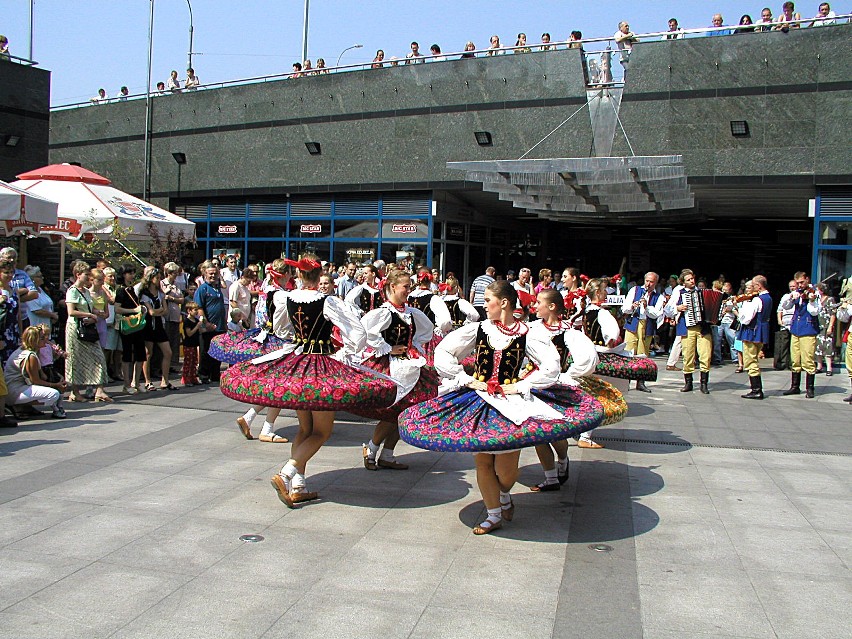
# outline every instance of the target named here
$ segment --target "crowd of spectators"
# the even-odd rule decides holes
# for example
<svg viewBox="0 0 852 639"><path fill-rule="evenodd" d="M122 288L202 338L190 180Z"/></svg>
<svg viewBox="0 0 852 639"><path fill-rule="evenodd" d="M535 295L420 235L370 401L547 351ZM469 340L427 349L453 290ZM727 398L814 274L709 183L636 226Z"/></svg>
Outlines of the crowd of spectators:
<svg viewBox="0 0 852 639"><path fill-rule="evenodd" d="M722 13L713 14L707 30L694 34L708 37L770 31L788 32L792 29L832 25L839 22L828 2L819 3L816 17L803 20L800 13L796 12L794 2L788 1L783 3L780 13L775 17L769 7L762 8L758 22L754 22L750 14L743 14L736 25L726 25ZM518 54L559 49L559 45L552 42L550 32L542 33L539 44L528 44L526 33L520 32L513 46L503 46L498 34L490 36L488 47L480 51L472 41L467 41L458 59L471 59L481 56L488 57L512 53ZM432 44L428 55L422 54L418 41L411 41L409 53L402 57L393 56L387 59L384 49L378 49L370 65L374 69L392 66L444 61L449 59L437 43ZM196 90L201 84L193 69L189 68L182 85L177 71L173 69L167 82L158 82L155 91L156 96ZM622 63L626 63L634 45L640 40L632 31L627 21L621 21L612 38ZM610 69L611 55L609 45L598 60L592 59L587 60L590 84L605 83L613 80ZM288 78L299 78L330 73L324 59L318 57L315 67L310 59L294 62ZM679 24L677 18L671 18L662 39L683 39L689 35ZM109 98L102 87L90 101L95 104L126 100L128 95L127 87L123 87L114 98ZM564 47L583 49L583 36L580 30L572 30ZM8 42L0 34L0 59L8 58Z"/></svg>

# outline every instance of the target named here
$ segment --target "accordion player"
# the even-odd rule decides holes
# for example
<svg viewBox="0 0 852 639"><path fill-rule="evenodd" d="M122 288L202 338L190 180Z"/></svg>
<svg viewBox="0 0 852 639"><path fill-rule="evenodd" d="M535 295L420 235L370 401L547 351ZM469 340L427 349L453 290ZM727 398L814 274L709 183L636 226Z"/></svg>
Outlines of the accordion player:
<svg viewBox="0 0 852 639"><path fill-rule="evenodd" d="M719 325L721 305L724 296L722 292L711 289L703 289L693 288L684 290L682 300L686 307L684 314L685 322L687 327L697 326L701 327L702 333L709 331L709 325Z"/></svg>

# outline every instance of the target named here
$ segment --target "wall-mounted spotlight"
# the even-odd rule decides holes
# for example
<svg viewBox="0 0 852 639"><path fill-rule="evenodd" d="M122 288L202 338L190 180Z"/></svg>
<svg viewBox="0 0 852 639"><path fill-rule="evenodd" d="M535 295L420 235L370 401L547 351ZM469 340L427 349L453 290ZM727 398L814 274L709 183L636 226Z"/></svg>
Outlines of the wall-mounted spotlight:
<svg viewBox="0 0 852 639"><path fill-rule="evenodd" d="M306 142L305 145L308 151L312 155L317 155L321 154L321 147L320 143L314 142Z"/></svg>
<svg viewBox="0 0 852 639"><path fill-rule="evenodd" d="M477 144L481 146L492 146L492 136L490 132L484 131L478 131L474 133Z"/></svg>
<svg viewBox="0 0 852 639"><path fill-rule="evenodd" d="M750 133L749 126L747 121L730 121L730 127L732 136L737 137L750 137Z"/></svg>
<svg viewBox="0 0 852 639"><path fill-rule="evenodd" d="M172 155L174 159L178 165L185 165L187 162L187 158L185 153L181 152L173 152Z"/></svg>

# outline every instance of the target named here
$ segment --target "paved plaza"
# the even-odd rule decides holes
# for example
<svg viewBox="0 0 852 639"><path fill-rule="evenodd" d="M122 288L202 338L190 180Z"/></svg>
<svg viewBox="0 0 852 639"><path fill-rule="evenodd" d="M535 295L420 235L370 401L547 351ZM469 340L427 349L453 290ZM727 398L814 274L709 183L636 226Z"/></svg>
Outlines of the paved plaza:
<svg viewBox="0 0 852 639"><path fill-rule="evenodd" d="M0 431L0 638L334 638L341 637L482 638L594 638L849 637L852 551L852 407L839 401L850 392L846 374L818 378L817 400L780 396L790 373L764 372L765 402L740 400L748 380L728 365L711 371L711 396L679 393L681 375L663 371L651 394L629 392L630 413L623 423L595 431L605 450L570 449L570 480L559 493L532 494L526 487L543 479L533 451L522 453L514 521L492 535L477 537L469 529L484 517L470 455L432 453L400 444L397 454L412 467L406 472L364 470L359 449L373 425L341 413L335 434L308 467L308 483L323 499L290 511L279 502L268 481L288 457L289 447L244 440L233 422L241 408L214 388L123 397L113 405L69 404L67 421L27 420L15 431ZM281 413L279 434L293 437L295 414ZM246 534L262 535L263 542L240 541Z"/></svg>

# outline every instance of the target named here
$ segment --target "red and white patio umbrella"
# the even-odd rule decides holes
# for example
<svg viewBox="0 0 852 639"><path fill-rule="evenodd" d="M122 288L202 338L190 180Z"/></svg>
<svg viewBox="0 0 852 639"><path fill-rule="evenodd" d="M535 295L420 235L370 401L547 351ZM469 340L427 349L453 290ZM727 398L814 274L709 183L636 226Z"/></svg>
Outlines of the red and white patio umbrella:
<svg viewBox="0 0 852 639"><path fill-rule="evenodd" d="M53 201L38 195L21 190L4 182L0 181L0 234L7 236L19 234L36 235L46 226L56 225L58 204Z"/></svg>
<svg viewBox="0 0 852 639"><path fill-rule="evenodd" d="M15 188L58 202L58 217L55 225L42 229L41 233L61 236L65 238L77 240L88 234L112 234L114 221L131 230L130 236L135 240L150 237L150 225L154 226L161 235L165 235L170 231L177 233L183 232L188 239L194 238L195 224L170 212L113 187L108 179L82 167L68 164L54 164L18 175L19 180L10 184Z"/></svg>

